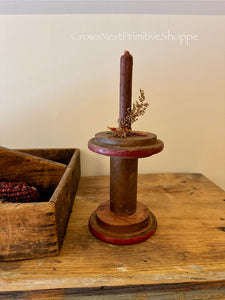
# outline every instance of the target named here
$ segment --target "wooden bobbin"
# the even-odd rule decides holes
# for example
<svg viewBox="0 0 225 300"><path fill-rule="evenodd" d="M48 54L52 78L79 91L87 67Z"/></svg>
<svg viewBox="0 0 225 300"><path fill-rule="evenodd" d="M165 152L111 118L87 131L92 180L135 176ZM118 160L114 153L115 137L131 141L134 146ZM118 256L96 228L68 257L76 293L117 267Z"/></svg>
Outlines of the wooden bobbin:
<svg viewBox="0 0 225 300"><path fill-rule="evenodd" d="M162 151L164 146L162 141L158 140L156 135L152 133L146 133L143 135L138 132L134 132L134 135L125 138L115 137L111 131L99 132L89 141L88 146L91 151L103 155L110 156L110 200L103 203L93 212L89 220L89 226L90 230L95 236L101 240L109 243L123 245L132 244L144 241L152 235L155 231L157 226L157 222L155 217L146 206L141 203L137 202L137 190L138 158L147 157ZM125 54L121 57L120 74L120 127L123 128L125 117L127 110L131 108L132 70L133 59L129 52L125 50Z"/></svg>
<svg viewBox="0 0 225 300"><path fill-rule="evenodd" d="M146 145L147 138L139 136L135 145L134 141L134 137L121 138L117 138L118 144L115 143L115 139L111 132L97 134L95 138L90 140L88 146L90 150L97 153L110 156L110 200L103 203L94 211L89 220L89 227L92 233L98 238L109 243L123 245L138 243L147 239L155 232L157 226L157 222L155 217L146 206L141 203L137 202L137 180L138 158L153 155L163 150L163 143L153 134L147 134L153 138L149 140L149 145ZM108 136L106 140L101 139L102 143L98 143L98 136ZM113 141L113 146L110 146L111 138ZM143 146L139 145L142 143L146 144ZM127 139L127 144L123 142Z"/></svg>

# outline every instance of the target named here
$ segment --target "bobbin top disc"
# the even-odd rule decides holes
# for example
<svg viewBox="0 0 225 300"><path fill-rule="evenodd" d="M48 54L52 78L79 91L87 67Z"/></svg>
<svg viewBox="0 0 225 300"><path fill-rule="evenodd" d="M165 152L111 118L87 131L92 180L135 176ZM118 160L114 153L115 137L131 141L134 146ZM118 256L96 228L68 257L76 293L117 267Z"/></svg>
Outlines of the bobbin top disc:
<svg viewBox="0 0 225 300"><path fill-rule="evenodd" d="M120 138L116 137L109 131L103 131L105 132L100 132L95 135L95 138L96 142L105 145L112 145L117 146L128 147L145 146L154 144L157 140L157 136L155 134L146 132L144 135L139 134L139 132L134 131L134 135L126 137L127 138Z"/></svg>
<svg viewBox="0 0 225 300"><path fill-rule="evenodd" d="M110 156L129 158L136 158L147 157L157 153L163 150L164 145L162 141L158 140L156 135L152 133L147 133L144 135L139 135L137 131L135 135L128 137L124 138L120 138L114 137L112 132L108 131L104 131L96 134L94 138L89 141L88 146L91 151L98 153L103 155Z"/></svg>

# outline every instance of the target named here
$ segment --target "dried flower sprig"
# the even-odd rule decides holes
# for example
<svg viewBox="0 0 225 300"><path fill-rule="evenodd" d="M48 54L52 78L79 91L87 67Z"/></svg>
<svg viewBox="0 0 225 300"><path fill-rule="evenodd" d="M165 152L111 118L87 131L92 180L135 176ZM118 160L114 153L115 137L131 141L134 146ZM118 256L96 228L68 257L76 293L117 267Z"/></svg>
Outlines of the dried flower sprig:
<svg viewBox="0 0 225 300"><path fill-rule="evenodd" d="M135 133L132 131L131 126L135 121L137 121L140 116L144 115L145 112L150 103L146 102L145 103L145 99L144 90L140 89L140 96L139 96L137 101L133 104L133 108L131 110L129 107L126 113L125 118L122 122L120 119L118 120L119 126L118 128L112 127L107 127L114 133L112 134L116 137L121 137L125 138L125 137L134 135ZM145 136L145 133L141 134ZM141 135L140 133L137 135Z"/></svg>

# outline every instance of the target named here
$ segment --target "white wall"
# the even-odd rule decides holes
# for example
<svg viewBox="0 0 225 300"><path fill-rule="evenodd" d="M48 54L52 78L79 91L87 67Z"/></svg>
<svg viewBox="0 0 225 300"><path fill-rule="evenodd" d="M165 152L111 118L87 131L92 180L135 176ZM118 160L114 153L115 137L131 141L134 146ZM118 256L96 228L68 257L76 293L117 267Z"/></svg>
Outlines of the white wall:
<svg viewBox="0 0 225 300"><path fill-rule="evenodd" d="M225 189L225 142L224 137L225 121L224 76L224 16L121 15L21 15L21 16L0 16L0 82L1 86L0 107L0 145L11 148L77 147L81 149L82 165L82 175L101 175L109 173L109 158L89 152L87 142L97 132L106 130L106 125L115 126L118 115L119 73L119 60L124 50L129 50L134 58L133 95L134 101L138 96L139 87L144 89L146 98L150 100L150 107L145 116L137 122L136 129L154 132L165 142L165 148L163 152L152 157L139 160L139 173L170 172L200 172ZM75 32L75 39L80 34L97 34L101 33L116 34L127 32L160 34L169 30L173 34L188 34L197 35L196 40L182 46L176 41L135 41L131 40L105 41L93 41L73 40L70 35Z"/></svg>

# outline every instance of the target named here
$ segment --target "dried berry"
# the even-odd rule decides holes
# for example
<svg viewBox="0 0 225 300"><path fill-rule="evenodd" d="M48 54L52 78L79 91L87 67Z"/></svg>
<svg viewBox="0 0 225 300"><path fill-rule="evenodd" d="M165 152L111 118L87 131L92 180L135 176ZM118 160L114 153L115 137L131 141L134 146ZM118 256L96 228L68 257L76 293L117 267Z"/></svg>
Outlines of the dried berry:
<svg viewBox="0 0 225 300"><path fill-rule="evenodd" d="M25 183L21 182L7 182L3 181L5 182L0 182L0 203L15 202L35 202L38 200L39 194L35 187L29 186Z"/></svg>

